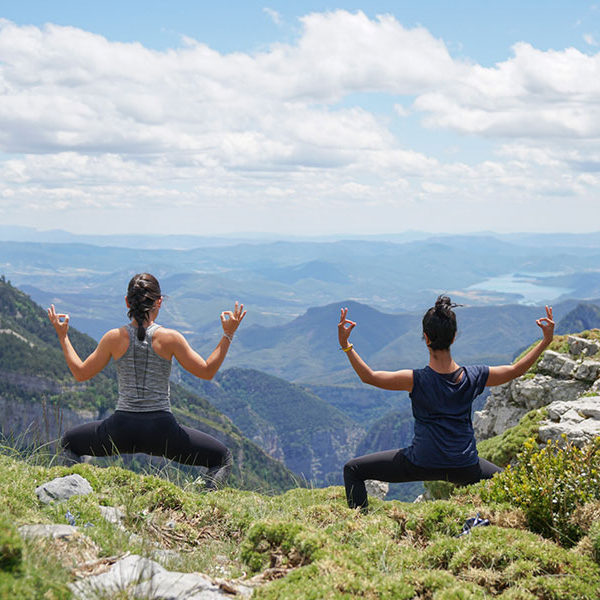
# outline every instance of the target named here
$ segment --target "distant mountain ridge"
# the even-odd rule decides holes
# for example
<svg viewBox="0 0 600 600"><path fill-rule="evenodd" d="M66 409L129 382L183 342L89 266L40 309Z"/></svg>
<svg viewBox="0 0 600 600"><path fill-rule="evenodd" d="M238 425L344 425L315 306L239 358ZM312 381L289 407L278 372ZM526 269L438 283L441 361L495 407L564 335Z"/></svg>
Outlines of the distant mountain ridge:
<svg viewBox="0 0 600 600"><path fill-rule="evenodd" d="M430 304L439 292L449 292L455 300L473 306L522 302L524 298L514 286L485 288L487 281L526 272L531 281L551 300L561 293L588 301L600 295L600 243L596 236L539 238L535 236L507 237L494 234L429 236L408 234L386 238L340 239L334 241L274 240L236 240L230 237L215 239L193 238L200 246L160 246L165 240L158 235L154 249L128 238L131 247L99 245L91 244L95 237L71 236L68 243L0 241L0 270L41 304L55 297L87 332L96 338L112 324L122 302L123 290L130 276L136 272L149 271L158 276L170 298L161 315L166 324L191 332L194 345L205 344L215 313L236 298L251 308L246 323L268 326L286 323L301 315L309 306L325 306L342 298L350 298L386 313L420 310Z"/></svg>
<svg viewBox="0 0 600 600"><path fill-rule="evenodd" d="M556 329L556 334L565 334L573 332L581 331L600 328L600 305L585 303L579 303L576 307L560 320Z"/></svg>
<svg viewBox="0 0 600 600"><path fill-rule="evenodd" d="M403 368L419 368L428 363L428 353L422 338L422 317L425 310L400 314L387 314L351 299L324 306L311 308L288 324L272 327L254 326L241 329L236 336L244 351L236 356L236 365L255 368L298 383L327 385L357 383L357 379L346 358L338 349L337 328L341 307L349 307L349 318L357 322L351 338L357 349L373 368L391 370ZM458 332L453 351L456 360L465 364L499 364L510 362L518 350L539 337L539 330L534 321L544 314L543 307L518 305L484 306L457 308ZM557 322L579 304L578 300L568 300L553 306Z"/></svg>

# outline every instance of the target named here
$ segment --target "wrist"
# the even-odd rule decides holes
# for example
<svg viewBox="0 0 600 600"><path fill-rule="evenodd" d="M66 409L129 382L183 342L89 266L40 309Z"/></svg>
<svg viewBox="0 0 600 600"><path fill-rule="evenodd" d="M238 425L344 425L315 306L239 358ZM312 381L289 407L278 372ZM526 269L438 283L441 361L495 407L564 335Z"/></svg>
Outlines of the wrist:
<svg viewBox="0 0 600 600"><path fill-rule="evenodd" d="M222 337L226 338L231 344L233 342L233 338L234 334L230 334L224 331Z"/></svg>

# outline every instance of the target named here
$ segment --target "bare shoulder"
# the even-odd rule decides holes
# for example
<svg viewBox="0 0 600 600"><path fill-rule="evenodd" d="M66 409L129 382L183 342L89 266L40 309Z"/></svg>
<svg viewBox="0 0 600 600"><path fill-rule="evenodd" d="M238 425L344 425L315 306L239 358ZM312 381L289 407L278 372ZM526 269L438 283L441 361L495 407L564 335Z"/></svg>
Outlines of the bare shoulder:
<svg viewBox="0 0 600 600"><path fill-rule="evenodd" d="M161 326L153 333L152 346L154 350L158 355L167 360L170 360L174 355L177 356L185 345L185 339L183 335L176 330L167 328Z"/></svg>
<svg viewBox="0 0 600 600"><path fill-rule="evenodd" d="M129 335L125 326L121 327L112 329L105 333L101 340L110 343L117 343L125 339L129 340Z"/></svg>
<svg viewBox="0 0 600 600"><path fill-rule="evenodd" d="M179 331L161 326L160 328L156 329L153 335L153 339L158 341L159 340L164 343L176 342L186 338L182 335Z"/></svg>

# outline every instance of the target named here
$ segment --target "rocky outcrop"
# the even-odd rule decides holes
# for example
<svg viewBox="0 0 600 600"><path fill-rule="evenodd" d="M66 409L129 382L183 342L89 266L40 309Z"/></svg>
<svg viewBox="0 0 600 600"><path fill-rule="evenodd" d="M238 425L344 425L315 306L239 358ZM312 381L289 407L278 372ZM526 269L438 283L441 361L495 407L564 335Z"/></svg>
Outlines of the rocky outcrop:
<svg viewBox="0 0 600 600"><path fill-rule="evenodd" d="M542 442L566 439L580 447L600 436L600 396L591 396L580 398L571 402L553 402L547 407L549 420L542 422L539 431L539 436Z"/></svg>
<svg viewBox="0 0 600 600"><path fill-rule="evenodd" d="M234 596L249 597L252 593L252 587L241 583L213 579L201 573L189 573L170 571L154 559L127 553L111 558L98 558L98 548L77 526L62 524L32 524L19 527L21 537L28 540L45 539L64 543L60 550L67 553L62 557L64 563L69 565L76 578L69 586L74 598L82 600L99 600L112 597L146 598L150 600L169 600L179 598L203 600L217 600ZM88 481L79 475L74 474L47 482L38 487L36 492L43 503L54 503L74 495L91 493L92 489ZM123 515L121 510L111 507L100 507L102 516L108 521L123 530L121 522ZM154 552L153 556L160 558L162 552ZM87 559L79 565L76 558ZM81 551L82 546L88 551L84 555Z"/></svg>
<svg viewBox="0 0 600 600"><path fill-rule="evenodd" d="M474 426L476 437L480 440L495 436L516 425L527 412L537 408L548 407L548 420L542 423L539 434L543 441L561 439L562 434L578 445L582 445L600 433L600 345L598 341L570 335L566 339L569 352L563 353L547 350L537 366L537 374L530 374L493 389L483 410L475 413Z"/></svg>

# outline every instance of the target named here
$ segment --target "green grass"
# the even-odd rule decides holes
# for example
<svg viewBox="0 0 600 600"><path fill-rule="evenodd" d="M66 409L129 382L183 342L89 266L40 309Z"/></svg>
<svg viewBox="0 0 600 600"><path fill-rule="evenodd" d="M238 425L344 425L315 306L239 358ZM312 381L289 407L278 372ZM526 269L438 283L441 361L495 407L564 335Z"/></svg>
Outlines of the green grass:
<svg viewBox="0 0 600 600"><path fill-rule="evenodd" d="M523 515L509 505L483 504L477 494L441 501L418 504L372 500L367 515L347 508L342 487L311 489L296 488L276 497L230 488L209 494L195 492L153 475L140 475L118 467L100 468L86 464L70 468L41 466L14 456L0 455L0 598L69 598L68 583L74 579L73 565L91 555L98 559L128 552L150 555L156 548L177 550L165 566L173 570L205 572L214 577L261 579L253 597L269 599L328 598L452 599L469 598L595 598L600 590L600 570L594 558L598 553L598 531L590 518L589 544L568 550L525 529ZM93 527L81 528L86 537L77 543L22 542L15 532L19 525L31 523L64 523L67 509L76 516L79 526L89 522ZM74 472L88 479L94 491L86 497L74 497L62 505L42 506L35 497L35 487L52 478ZM100 517L100 505L118 506L125 512L124 526L134 537ZM470 536L456 537L466 519L478 512L491 520L493 527L475 529Z"/></svg>

